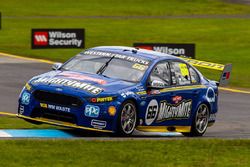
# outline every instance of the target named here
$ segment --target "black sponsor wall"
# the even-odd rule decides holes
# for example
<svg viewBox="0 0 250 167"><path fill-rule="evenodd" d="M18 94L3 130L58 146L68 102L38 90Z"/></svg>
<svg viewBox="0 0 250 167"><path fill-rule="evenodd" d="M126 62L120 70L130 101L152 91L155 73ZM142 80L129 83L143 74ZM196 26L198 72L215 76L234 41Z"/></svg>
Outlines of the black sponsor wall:
<svg viewBox="0 0 250 167"><path fill-rule="evenodd" d="M136 47L145 49L152 50L168 54L176 56L181 56L191 58L195 58L195 44L182 44L164 43L134 43L134 47Z"/></svg>
<svg viewBox="0 0 250 167"><path fill-rule="evenodd" d="M85 44L85 29L32 29L31 36L32 45L32 49L37 49L56 48L84 48Z"/></svg>

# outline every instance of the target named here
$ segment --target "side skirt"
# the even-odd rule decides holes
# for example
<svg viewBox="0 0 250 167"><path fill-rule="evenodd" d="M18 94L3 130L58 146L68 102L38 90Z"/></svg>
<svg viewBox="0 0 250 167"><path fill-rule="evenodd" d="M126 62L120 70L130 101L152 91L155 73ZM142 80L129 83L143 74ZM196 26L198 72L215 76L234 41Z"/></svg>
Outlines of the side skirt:
<svg viewBox="0 0 250 167"><path fill-rule="evenodd" d="M138 126L136 129L140 131L147 132L190 132L191 130L191 126Z"/></svg>
<svg viewBox="0 0 250 167"><path fill-rule="evenodd" d="M40 122L53 125L65 127L74 128L87 130L96 131L103 132L107 132L111 133L114 131L106 130L98 129L86 127L80 126L78 126L74 124L58 121L48 120L50 119L38 118L33 118L17 114L17 117L25 119L27 119Z"/></svg>

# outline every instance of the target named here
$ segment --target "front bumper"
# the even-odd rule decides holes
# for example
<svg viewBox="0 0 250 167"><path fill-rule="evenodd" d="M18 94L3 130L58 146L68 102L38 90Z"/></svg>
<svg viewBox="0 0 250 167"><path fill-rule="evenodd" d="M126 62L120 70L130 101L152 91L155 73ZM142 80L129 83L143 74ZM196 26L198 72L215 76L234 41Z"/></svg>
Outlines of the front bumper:
<svg viewBox="0 0 250 167"><path fill-rule="evenodd" d="M88 101L88 99L83 98L79 96L73 95L79 99L81 98L82 103L78 106L58 104L54 102L56 101L50 102L46 101L35 98L34 91L23 90L20 96L18 110L18 117L24 119L29 120L61 126L81 129L97 131L104 132L112 132L116 131L116 115L110 115L108 112L108 108L111 106L115 107L117 112L120 102L116 101L101 103L92 103ZM98 107L100 110L98 115L92 114L86 114L85 109L86 111L86 106L91 106ZM26 97L31 98L28 100L22 99L24 93L26 93ZM71 95L68 91L65 95ZM27 94L31 94L28 97ZM50 91L52 93L54 92Z"/></svg>

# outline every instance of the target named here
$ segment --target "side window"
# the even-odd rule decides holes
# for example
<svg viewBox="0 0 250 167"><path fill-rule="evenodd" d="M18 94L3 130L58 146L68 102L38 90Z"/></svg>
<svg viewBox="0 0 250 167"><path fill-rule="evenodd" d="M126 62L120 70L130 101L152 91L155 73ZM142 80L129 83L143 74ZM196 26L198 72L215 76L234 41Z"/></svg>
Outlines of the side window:
<svg viewBox="0 0 250 167"><path fill-rule="evenodd" d="M160 63L155 66L150 75L149 82L152 83L154 81L161 83L165 86L169 86L171 83L170 74L170 70L169 63L167 62L163 62L165 63Z"/></svg>
<svg viewBox="0 0 250 167"><path fill-rule="evenodd" d="M200 80L198 75L196 71L191 67L189 67L190 77L191 75L191 80L192 84L195 84L199 83Z"/></svg>
<svg viewBox="0 0 250 167"><path fill-rule="evenodd" d="M188 69L187 64L180 62L171 62L170 66L172 79L172 84L175 85L186 85L191 84L191 79L189 74L189 70Z"/></svg>

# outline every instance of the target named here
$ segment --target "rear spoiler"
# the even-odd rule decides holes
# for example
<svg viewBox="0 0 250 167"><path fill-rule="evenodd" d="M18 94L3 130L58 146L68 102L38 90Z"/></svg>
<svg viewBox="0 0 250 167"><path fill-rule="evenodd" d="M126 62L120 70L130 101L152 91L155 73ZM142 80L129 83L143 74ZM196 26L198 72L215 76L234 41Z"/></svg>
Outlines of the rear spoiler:
<svg viewBox="0 0 250 167"><path fill-rule="evenodd" d="M232 64L226 64L226 65L215 63L203 61L192 59L181 57L179 58L181 58L190 64L194 66L199 67L215 70L222 71L222 73L219 81L218 86L223 86L228 85L230 77L230 76L232 69Z"/></svg>

